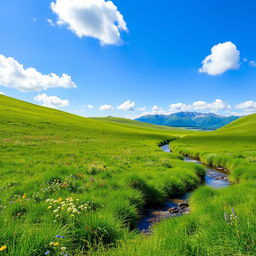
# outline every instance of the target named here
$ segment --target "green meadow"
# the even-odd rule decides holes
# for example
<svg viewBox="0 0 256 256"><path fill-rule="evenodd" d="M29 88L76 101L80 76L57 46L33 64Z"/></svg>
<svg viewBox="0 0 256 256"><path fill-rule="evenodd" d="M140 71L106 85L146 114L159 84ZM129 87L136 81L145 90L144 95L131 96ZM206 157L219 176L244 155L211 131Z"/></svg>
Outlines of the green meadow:
<svg viewBox="0 0 256 256"><path fill-rule="evenodd" d="M0 235L0 255L24 256L41 255L171 255L237 255L242 256L256 255L256 220L255 216L256 204L255 198L256 188L256 115L244 117L214 132L197 132L174 128L146 124L119 118L85 118L60 111L38 106L0 95ZM144 209L153 205L195 189L190 200L191 214L176 218L171 218L154 225L151 236L138 233L137 226ZM228 168L230 172L230 179L234 185L218 190L200 185L206 170L198 164L183 162L183 155L188 155L199 159L206 164ZM169 143L174 153L165 153L159 148L160 144Z"/></svg>

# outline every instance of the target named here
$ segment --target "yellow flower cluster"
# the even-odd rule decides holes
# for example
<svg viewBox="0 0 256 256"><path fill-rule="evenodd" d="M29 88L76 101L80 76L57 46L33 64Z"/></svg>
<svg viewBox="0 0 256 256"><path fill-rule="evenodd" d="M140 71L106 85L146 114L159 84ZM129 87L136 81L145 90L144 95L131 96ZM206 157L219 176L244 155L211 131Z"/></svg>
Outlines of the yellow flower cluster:
<svg viewBox="0 0 256 256"><path fill-rule="evenodd" d="M81 203L79 199L74 199L71 197L64 199L61 198L57 199L48 199L45 201L49 204L48 209L52 210L52 214L53 213L55 217L55 221L53 222L56 222L56 220L64 220L70 218L74 218L79 215L83 212L89 211L91 207L89 202L85 203Z"/></svg>
<svg viewBox="0 0 256 256"><path fill-rule="evenodd" d="M57 242L52 242L51 241L50 246L58 246L60 244Z"/></svg>
<svg viewBox="0 0 256 256"><path fill-rule="evenodd" d="M18 202L24 201L25 200L29 200L29 198L27 198L27 194L25 193L21 195L17 195L19 194L13 196L13 199Z"/></svg>
<svg viewBox="0 0 256 256"><path fill-rule="evenodd" d="M94 162L92 163L86 167L86 172L91 175L95 175L101 172L104 172L108 170L108 167L103 163L98 162Z"/></svg>

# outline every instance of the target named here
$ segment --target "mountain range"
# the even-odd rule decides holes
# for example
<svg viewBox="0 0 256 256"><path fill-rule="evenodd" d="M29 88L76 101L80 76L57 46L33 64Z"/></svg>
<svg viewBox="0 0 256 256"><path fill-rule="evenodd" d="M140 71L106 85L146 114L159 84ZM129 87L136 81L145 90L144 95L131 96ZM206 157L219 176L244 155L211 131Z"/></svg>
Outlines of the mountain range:
<svg viewBox="0 0 256 256"><path fill-rule="evenodd" d="M207 130L214 130L219 128L225 125L230 123L235 120L239 118L239 116L229 116L227 117L219 115L212 113L187 112L186 112L177 112L179 113L175 113L168 115L148 115L142 116L136 119L135 120L146 123L158 125L162 125L176 127L182 127L194 129Z"/></svg>

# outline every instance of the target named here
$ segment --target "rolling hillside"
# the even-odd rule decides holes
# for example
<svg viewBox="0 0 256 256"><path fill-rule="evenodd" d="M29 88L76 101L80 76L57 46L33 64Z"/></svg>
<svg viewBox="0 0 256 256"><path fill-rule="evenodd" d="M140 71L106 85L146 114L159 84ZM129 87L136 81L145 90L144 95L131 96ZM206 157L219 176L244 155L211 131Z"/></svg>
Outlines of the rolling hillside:
<svg viewBox="0 0 256 256"><path fill-rule="evenodd" d="M181 255L210 256L221 255L225 256L232 255L238 256L243 255L256 255L255 250L255 244L250 241L256 241L256 227L255 212L256 204L255 200L256 186L256 115L254 114L240 119L216 131L210 132L197 133L192 136L186 136L171 142L170 146L175 152L201 159L206 164L218 167L224 167L230 170L230 174L229 178L234 184L224 189L215 190L211 188L203 186L195 191L190 199L191 215L170 219L159 224L154 228L152 236L146 239L142 239L132 242L134 243L124 242L119 248L97 254L107 256L120 256L125 255L129 256L158 255L164 256L173 255L177 256Z"/></svg>
<svg viewBox="0 0 256 256"><path fill-rule="evenodd" d="M0 95L0 190L1 194L0 203L0 246L8 247L3 253L15 256L42 255L50 250L52 255L60 255L60 248L65 247L65 253L72 255L82 254L101 245L107 247L115 244L122 239L134 238L135 234L128 230L136 230L136 224L145 205L154 204L175 193L184 193L190 186L197 187L200 183L199 175L203 170L182 162L177 155L170 156L163 153L156 145L163 140L173 138L177 135L177 130L149 125L140 125L132 121L127 125L123 123L89 119L56 110L35 105ZM166 190L166 186L176 186L181 183L180 191ZM189 134L188 130L178 132L184 135ZM68 237L62 240L55 236L58 236Z"/></svg>
<svg viewBox="0 0 256 256"><path fill-rule="evenodd" d="M134 120L124 118L108 117L93 117L95 118L91 118L91 119L108 122L117 123L125 125L128 125L137 127L148 128L164 130L172 130L172 131L176 130L180 131L185 129L180 128L167 126L150 124L151 123L146 123Z"/></svg>
<svg viewBox="0 0 256 256"><path fill-rule="evenodd" d="M215 131L199 134L195 134L195 136L187 136L172 143L172 148L177 152L191 155L197 158L198 157L206 163L217 166L222 166L234 171L232 172L231 177L234 181L238 181L242 178L246 178L254 167L256 170L256 114L247 116L243 117ZM242 168L246 169L244 172L240 172Z"/></svg>
<svg viewBox="0 0 256 256"><path fill-rule="evenodd" d="M256 227L255 215L256 169L255 115L242 118L223 128L213 132L193 132L149 125L123 119L110 118L110 120L85 118L60 111L42 107L0 95L0 216L0 254L16 256L57 255L65 254L77 256L88 255L128 256L163 255L196 255L255 255ZM146 237L137 232L137 224L144 209L168 199L195 189L201 185L201 178L205 172L203 168L193 163L184 162L178 153L192 155L211 165L226 167L231 171L230 178L235 184L224 189L216 190L203 186L194 191L190 201L191 213L186 216L166 220L153 227L153 233ZM162 140L176 139L170 143L175 153L165 153L157 146ZM224 216L230 216L234 210L237 216L227 221Z"/></svg>

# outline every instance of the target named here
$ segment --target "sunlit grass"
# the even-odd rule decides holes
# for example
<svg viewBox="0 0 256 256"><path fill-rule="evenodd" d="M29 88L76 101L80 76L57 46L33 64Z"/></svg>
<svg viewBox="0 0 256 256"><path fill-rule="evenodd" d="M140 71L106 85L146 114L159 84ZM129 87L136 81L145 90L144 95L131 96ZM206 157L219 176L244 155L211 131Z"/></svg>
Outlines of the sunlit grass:
<svg viewBox="0 0 256 256"><path fill-rule="evenodd" d="M255 176L255 116L243 118L215 132L208 133L194 132L154 126L126 120L113 118L95 120L88 119L58 111L29 104L0 95L0 174L0 254L17 256L42 255L46 253L50 255L125 255L129 256L140 255L203 255L255 255L256 229L255 212L256 206L254 196L256 191ZM195 189L199 186L204 175L204 169L196 164L183 162L181 154L191 155L210 165L225 167L231 171L230 178L234 183L240 183L221 190L202 187L195 191L190 201L191 215L166 220L154 226L151 237L138 234L136 227L144 208L151 206L168 198L176 196ZM171 154L165 153L157 146L170 142L175 153ZM231 218L234 209L237 215ZM228 222L225 216L229 216Z"/></svg>

